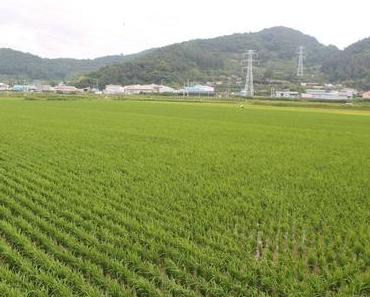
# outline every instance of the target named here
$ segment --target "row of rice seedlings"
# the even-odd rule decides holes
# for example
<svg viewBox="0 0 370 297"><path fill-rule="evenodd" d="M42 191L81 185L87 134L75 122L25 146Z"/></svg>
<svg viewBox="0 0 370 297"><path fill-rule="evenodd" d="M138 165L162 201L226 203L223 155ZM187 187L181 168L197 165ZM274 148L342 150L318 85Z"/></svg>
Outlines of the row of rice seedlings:
<svg viewBox="0 0 370 297"><path fill-rule="evenodd" d="M50 235L46 235L38 227L35 222L38 218L34 216L27 214L28 210L23 209L12 200L6 202L8 207L10 207L13 212L11 215L7 216L7 221L18 228L37 245L37 247L41 249L51 257L53 257L73 268L75 272L79 273L82 272L85 277L83 282L86 282L86 288L85 292L89 294L89 296L100 296L104 293L88 286L88 282L107 292L111 296L116 296L129 295L129 291L110 278L105 276L99 267L89 261L81 259L72 254L66 249L58 244ZM4 197L1 201L5 202ZM29 222L33 222L32 226Z"/></svg>
<svg viewBox="0 0 370 297"><path fill-rule="evenodd" d="M82 239L84 238L83 232L81 235L81 233L77 235ZM72 230L73 230L73 229L72 228Z"/></svg>
<svg viewBox="0 0 370 297"><path fill-rule="evenodd" d="M47 297L47 291L43 288L35 284L30 280L28 275L15 271L13 266L11 269L10 265L2 261L0 268L0 282L8 284L12 287L21 290L22 292L26 292L31 296L36 296L36 291L38 296L43 297Z"/></svg>
<svg viewBox="0 0 370 297"><path fill-rule="evenodd" d="M28 292L15 287L14 286L14 285L0 281L0 296L5 297L14 297L29 296L31 297L32 295L28 293Z"/></svg>
<svg viewBox="0 0 370 297"><path fill-rule="evenodd" d="M334 263L336 257L332 252L332 248L335 246L344 246L334 238L333 234L337 233L333 231L325 231L322 233L314 233L307 225L303 224L299 225L297 220L291 219L292 223L291 227L284 232L283 242L280 241L281 236L276 236L275 241L277 250L281 246L286 249L284 250L285 258L287 257L296 263L296 261L306 263L311 262L312 265L315 261L324 270L333 271L333 267L335 270L335 265L330 266L330 263ZM314 256L311 251L316 251ZM275 257L278 255L275 251ZM339 252L339 254L343 254L343 252ZM307 265L308 268L311 265Z"/></svg>
<svg viewBox="0 0 370 297"><path fill-rule="evenodd" d="M176 226L174 226L174 222L170 223L172 224L167 224L168 227L169 225L172 229L172 230L176 231L177 230L181 230L180 228L176 228ZM215 248L221 249L219 248L223 245L218 245L213 242L214 241L209 241L211 245ZM225 238L224 236L220 236L219 238ZM207 238L209 237L205 237L205 236L201 239ZM147 216L143 215L146 217L149 217ZM141 208L140 211L141 213ZM60 176L59 174L58 176ZM95 184L94 186L96 186ZM160 219L159 221L161 221ZM236 247L236 244L235 245Z"/></svg>
<svg viewBox="0 0 370 297"><path fill-rule="evenodd" d="M160 209L155 205L159 204L153 199L147 199L148 201L145 205L128 199L124 204L119 203L119 196L112 193L111 197L115 199L110 202L112 208L120 212L131 213L145 224L146 220L150 224L155 224L162 229L182 238L189 238L189 230L186 230L183 225L180 218L168 216L168 210L166 211ZM196 230L197 226L202 224L196 224L191 228L195 231L192 232L190 240L199 248L203 248L212 249L215 255L228 253L240 257L240 246L232 245L232 242L229 236L230 232L229 228L225 227L220 231L215 231L202 234ZM212 218L208 218L208 224L210 219Z"/></svg>
<svg viewBox="0 0 370 297"><path fill-rule="evenodd" d="M82 233L80 233L76 235L78 239L79 238L82 239L86 236ZM91 243L90 239L87 239L87 241ZM104 246L105 249L107 249L107 246ZM72 231L70 232L73 232L73 228ZM68 226L63 226L66 227Z"/></svg>
<svg viewBox="0 0 370 297"><path fill-rule="evenodd" d="M142 258L148 260L152 263L158 265L158 260L160 259L160 255L164 245L166 245L165 257L169 256L168 250L172 247L167 246L168 242L164 242L165 238L157 239L159 238L150 239L140 232L130 232L121 225L111 224L107 223L107 221L103 219L107 225L107 229L100 227L98 231L99 237L103 240L110 243L107 247L111 247L112 252L112 256L116 257L120 253L116 251L120 247L124 247L134 251ZM185 275L182 270L182 277L175 281L179 281L187 287L192 283L192 287L197 286L197 282L201 280L198 276L195 283L192 274L186 273ZM175 248L176 253L172 257L175 259L179 259L180 255ZM142 234L135 240L136 234ZM209 286L206 281L202 286ZM111 234L112 230L116 230L114 234ZM111 244L115 244L112 247Z"/></svg>
<svg viewBox="0 0 370 297"><path fill-rule="evenodd" d="M80 236L81 236L81 235L80 234Z"/></svg>
<svg viewBox="0 0 370 297"><path fill-rule="evenodd" d="M180 232L178 231L182 229L176 228L175 224L176 220L175 220L173 221L169 224L166 225L170 226L173 230L179 230L176 232ZM210 242L211 245L212 243L214 247L214 248L218 248L219 250L220 246L218 245L213 244L213 243L214 242ZM78 176L75 176L74 179L76 181L78 181ZM94 187L96 188L99 186L96 184L94 184ZM201 239L205 239L208 237L206 236L205 236ZM59 173L57 168L56 167L56 172L58 172ZM59 174L58 175L60 177L64 177ZM126 202L129 203L128 199ZM110 196L109 198L114 198ZM155 203L154 206L155 208ZM168 216L167 219L168 221ZM159 220L162 221L164 220ZM72 184L74 184L73 182ZM221 233L220 234L221 236Z"/></svg>
<svg viewBox="0 0 370 297"><path fill-rule="evenodd" d="M81 240L85 240L84 239L87 235L82 232L83 233L79 232L77 234L76 232L76 228L73 226L66 229L71 233L76 233L76 234L76 237ZM98 247L101 246L102 246L102 250L105 249L106 253L108 248L109 251L109 246L105 245L102 245L98 243L93 244L93 245ZM87 243L92 244L93 242L92 243L92 238L88 236L87 240L86 238ZM119 253L113 249L111 247L111 250L113 250L112 254L116 257ZM142 268L140 269L147 269L146 266L147 265L141 265ZM50 217L51 215L50 210L46 215ZM63 225L63 229L65 229L67 225ZM65 224L68 224L68 221L64 221ZM173 288L170 289L173 291ZM178 287L177 292L179 289ZM122 257L122 252L121 255ZM26 200L25 202L27 202ZM55 231L54 232L55 234ZM145 272L144 273L145 275Z"/></svg>
<svg viewBox="0 0 370 297"><path fill-rule="evenodd" d="M204 252L188 242L187 240L173 236L171 233L166 232L154 225L147 225L143 226L142 223L135 218L128 218L125 216L119 216L118 215L110 219L117 225L124 226L130 234L141 233L144 239L151 238L161 243L165 238L166 249L163 253L168 254L171 245L176 252L172 257L178 261L179 256L183 255L194 254L198 255L198 266L203 268L198 270L198 276L206 277L208 279L217 279L221 280L227 276L221 276L220 272L213 268L210 264L216 263L215 258L210 256L212 252L207 256L205 261ZM191 269L188 271L195 271L189 267L194 267L194 263L190 262L187 266ZM226 281L220 281L220 284L224 283ZM230 282L230 285L235 282ZM207 264L205 266L201 263ZM125 234L121 234L121 236Z"/></svg>
<svg viewBox="0 0 370 297"><path fill-rule="evenodd" d="M36 247L30 239L26 237L26 234L19 229L7 222L6 223L0 222L0 231L9 241L13 243L19 252L25 257L31 258L33 262L43 268L52 272L52 275L60 280L65 280L67 286L80 294L86 294L90 296L102 296L97 290L90 286L80 274L73 272L70 268Z"/></svg>
<svg viewBox="0 0 370 297"><path fill-rule="evenodd" d="M31 282L35 284L40 286L40 295L42 296L42 292L46 292L48 297L56 293L59 296L72 296L73 294L67 284L60 280L53 274L53 270L50 270L50 268L45 269L41 266L35 264L32 260L25 257L17 250L17 246L22 244L19 242L14 242L5 238L6 237L2 236L0 242L0 250L1 258L3 263L7 263L12 269L17 272L28 276ZM1 228L0 233L2 234L4 233ZM0 221L3 225L5 222Z"/></svg>
<svg viewBox="0 0 370 297"><path fill-rule="evenodd" d="M155 202L148 206L141 204L136 204L129 200L130 199L125 200L125 206L119 201L119 196L113 192L109 194L109 199L107 202L118 211L122 208L134 210L138 213L142 214L142 218L150 218L152 221L154 218L170 231L175 234L177 234L182 237L187 235L182 232L183 228L178 227L180 220L173 220L169 217L164 214L160 210L156 210L156 204ZM214 243L214 240L210 240L208 235L194 237L192 241L197 242L198 240L200 244L212 246L214 250L218 250L223 253L228 252L232 252L228 249L227 251L219 244ZM219 234L219 238L225 238L225 229L223 232ZM80 194L90 195L88 191L84 191ZM78 177L74 177L73 180L78 181ZM99 186L98 184L94 184L95 188ZM60 173L58 176L61 177ZM76 183L72 183L73 185Z"/></svg>
<svg viewBox="0 0 370 297"><path fill-rule="evenodd" d="M72 239L71 235L64 234L56 228L52 226L51 221L42 223L43 228L49 229L49 235L55 238L59 236L60 243L63 243L64 246L72 251L76 255L83 257L102 267L106 274L108 273L133 287L138 295L143 296L159 296L159 292L148 281L141 277L139 277L125 267L126 266L113 259L108 258L99 252L93 247L89 247L85 246L76 239ZM34 212L44 212L44 216L48 217L49 215L45 213L45 209L40 208L35 205L33 209ZM35 221L35 223L39 223L42 221ZM29 199L25 198L24 202Z"/></svg>
<svg viewBox="0 0 370 297"><path fill-rule="evenodd" d="M50 179L49 177L45 175L46 174L41 172L39 173L37 172L32 170L32 173L35 173L35 175L39 175L44 177L51 182L52 186L51 184L52 187L55 181L54 179ZM24 169L28 169L26 165L25 165L23 161L21 165L19 166ZM60 173L62 172L58 172L58 179L60 180L62 174ZM36 181L36 185L37 185L43 189L44 187L44 185L38 184ZM180 230L177 228L171 228L174 230ZM94 185L94 187L97 187L99 185ZM113 197L108 197L111 198L115 198ZM86 192L86 194L88 193L90 192ZM63 172L64 174L66 173L64 172ZM76 190L78 189L76 188L75 188ZM175 223L175 221L172 222ZM172 225L174 224L169 224ZM142 210L141 208L140 210Z"/></svg>
<svg viewBox="0 0 370 297"><path fill-rule="evenodd" d="M289 235L288 238L290 242L292 237L292 236ZM313 245L313 248L316 249L316 245ZM263 262L263 257L262 260L259 262ZM91 192L89 193L93 194L95 193ZM287 252L290 252L288 248ZM345 251L346 253L348 252L346 251ZM288 247L290 248L289 245ZM145 238L144 236L143 238ZM341 250L340 252L342 252ZM99 190L98 191L99 193ZM285 231L284 232L285 234ZM350 257L349 258L350 260Z"/></svg>

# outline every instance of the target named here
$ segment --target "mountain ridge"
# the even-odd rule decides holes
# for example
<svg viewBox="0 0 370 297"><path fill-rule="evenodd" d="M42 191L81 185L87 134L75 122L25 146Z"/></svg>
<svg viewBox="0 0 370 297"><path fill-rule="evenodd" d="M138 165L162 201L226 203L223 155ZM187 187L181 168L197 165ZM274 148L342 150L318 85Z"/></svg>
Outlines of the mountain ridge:
<svg viewBox="0 0 370 297"><path fill-rule="evenodd" d="M48 58L42 58L36 55L30 53L26 53L8 48L0 48L0 78L6 79L19 80L67 80L72 78L75 76L91 72L105 66L124 62L131 59L132 55L125 56L119 55L114 55L89 59L58 58L54 59Z"/></svg>
<svg viewBox="0 0 370 297"><path fill-rule="evenodd" d="M229 84L236 88L240 87L242 77L240 64L245 50L254 49L259 53L259 63L256 73L256 80L278 79L292 81L296 80L297 51L299 46L305 46L307 56L306 67L317 80L324 80L323 74L320 70L322 62L340 51L337 47L321 45L314 37L302 33L296 30L279 26L252 33L239 33L208 39L199 39L175 44L154 50L147 55L142 56L126 63L107 66L80 79L78 83L82 85L92 79L99 79L103 86L110 83L119 84L144 83L159 83L163 81L170 84L183 85L187 80L202 81L218 81L233 80Z"/></svg>
<svg viewBox="0 0 370 297"><path fill-rule="evenodd" d="M241 62L244 52L249 49L255 49L259 55L256 76L256 81L281 80L296 82L297 51L299 46L305 46L305 80L322 82L326 81L335 82L345 82L351 85L366 89L370 87L370 38L366 38L355 43L342 50L332 45L323 45L316 38L294 29L278 26L251 33L238 33L205 39L197 39L151 49L139 53L126 56L113 55L94 59L71 59L67 58L49 59L8 49L0 49L0 78L22 78L32 80L72 80L75 85L82 86L91 85L91 81L99 80L101 88L107 84L158 83L164 82L171 85L181 86L189 80L201 82L212 81L223 81L239 89L243 77L241 70ZM8 51L8 57L4 52Z"/></svg>

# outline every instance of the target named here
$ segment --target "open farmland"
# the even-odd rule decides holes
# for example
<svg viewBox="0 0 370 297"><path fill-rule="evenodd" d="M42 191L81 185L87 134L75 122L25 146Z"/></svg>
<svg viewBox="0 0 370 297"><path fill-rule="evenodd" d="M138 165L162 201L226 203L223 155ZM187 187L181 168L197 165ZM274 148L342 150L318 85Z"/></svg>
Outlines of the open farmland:
<svg viewBox="0 0 370 297"><path fill-rule="evenodd" d="M369 296L370 289L370 112L362 111L348 113L338 110L272 107L245 105L244 110L233 104L208 104L122 101L28 101L17 99L0 99L0 296L280 296Z"/></svg>

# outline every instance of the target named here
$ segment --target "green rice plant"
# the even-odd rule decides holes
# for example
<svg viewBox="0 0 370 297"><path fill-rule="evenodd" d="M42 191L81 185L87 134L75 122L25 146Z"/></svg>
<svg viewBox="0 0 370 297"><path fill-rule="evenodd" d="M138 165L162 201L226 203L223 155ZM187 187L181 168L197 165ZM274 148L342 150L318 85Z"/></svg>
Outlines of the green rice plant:
<svg viewBox="0 0 370 297"><path fill-rule="evenodd" d="M335 105L305 106L299 103L278 105L267 102L263 104L247 104L242 113L237 104L177 102L170 99L162 102L139 100L103 100L71 97L58 100L46 96L38 100L0 99L0 294L6 296L285 296L364 296L368 295L370 247L369 221L370 113L362 108L345 109Z"/></svg>

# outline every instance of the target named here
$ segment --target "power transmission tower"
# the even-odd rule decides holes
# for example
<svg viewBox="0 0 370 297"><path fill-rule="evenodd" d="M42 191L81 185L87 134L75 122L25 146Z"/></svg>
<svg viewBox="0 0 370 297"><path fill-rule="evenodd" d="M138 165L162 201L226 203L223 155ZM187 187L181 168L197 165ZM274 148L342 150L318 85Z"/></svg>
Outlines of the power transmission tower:
<svg viewBox="0 0 370 297"><path fill-rule="evenodd" d="M243 68L247 69L246 80L245 89L244 87L243 94L244 92L246 97L254 97L255 94L254 89L254 84L253 69L254 57L257 53L253 50L249 50L246 54L245 52L244 58L242 62ZM245 68L245 63L247 66Z"/></svg>
<svg viewBox="0 0 370 297"><path fill-rule="evenodd" d="M276 95L276 91L274 87L271 87L271 98L274 98Z"/></svg>
<svg viewBox="0 0 370 297"><path fill-rule="evenodd" d="M305 47L301 46L299 48L299 57L298 61L297 76L299 77L303 77L304 75L304 48Z"/></svg>

